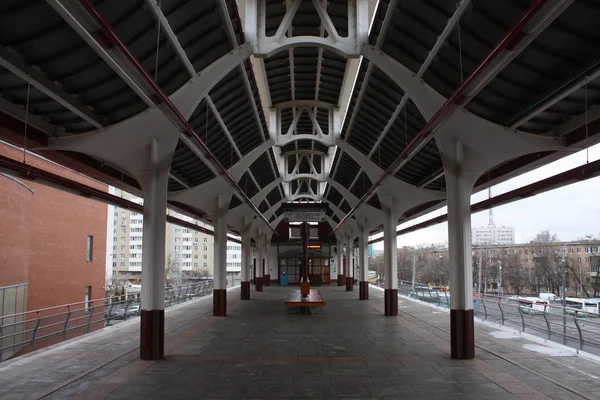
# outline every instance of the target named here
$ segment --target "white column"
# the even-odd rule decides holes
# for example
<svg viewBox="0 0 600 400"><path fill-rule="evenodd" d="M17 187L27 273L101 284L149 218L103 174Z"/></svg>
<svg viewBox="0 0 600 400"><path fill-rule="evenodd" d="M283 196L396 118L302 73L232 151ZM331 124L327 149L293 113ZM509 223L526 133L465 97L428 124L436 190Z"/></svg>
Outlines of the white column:
<svg viewBox="0 0 600 400"><path fill-rule="evenodd" d="M263 270L263 263L265 259L265 258L265 257L264 234L260 233L257 245L258 249L257 270L257 277L264 277Z"/></svg>
<svg viewBox="0 0 600 400"><path fill-rule="evenodd" d="M252 218L244 218L244 225L242 235L242 255L241 280L244 282L250 281L250 273L253 263L252 257L251 236L251 226Z"/></svg>
<svg viewBox="0 0 600 400"><path fill-rule="evenodd" d="M228 206L223 197L220 196L216 199L217 207L213 223L215 232L214 241L214 290L226 289L227 278L226 263L227 239L227 226L226 217Z"/></svg>
<svg viewBox="0 0 600 400"><path fill-rule="evenodd" d="M384 244L385 291L384 292L384 316L398 316L398 297L397 290L398 286L397 265L397 237L396 233L397 219L395 209L384 205L382 208L383 214Z"/></svg>
<svg viewBox="0 0 600 400"><path fill-rule="evenodd" d="M159 148L159 143L154 139L150 145L150 154L149 171L139 180L144 192L142 262L142 277L141 306L142 310L164 310L165 262L165 250L166 218L169 162L160 159Z"/></svg>
<svg viewBox="0 0 600 400"><path fill-rule="evenodd" d="M383 215L384 241L384 251L385 289L398 289L397 266L397 236L396 232L397 222L395 215L391 209L387 207L382 207Z"/></svg>
<svg viewBox="0 0 600 400"><path fill-rule="evenodd" d="M359 269L359 274L358 281L364 282L368 280L368 254L367 250L368 246L368 235L369 233L367 229L365 229L364 225L359 225L359 257L358 261Z"/></svg>
<svg viewBox="0 0 600 400"><path fill-rule="evenodd" d="M338 253L337 252L338 259L337 261L338 265L337 272L338 270L338 275L342 275L343 273L343 263L344 257L343 246L343 242L341 239L341 234L338 234L340 238L337 243ZM341 282L340 285L342 285Z"/></svg>
<svg viewBox="0 0 600 400"><path fill-rule="evenodd" d="M155 360L164 358L164 315L165 253L166 215L168 183L170 163L175 142L159 141L153 138L147 148L148 152L137 160L135 177L137 177L143 192L144 200L143 217L144 215L142 254L142 278L140 332L140 358L147 360Z"/></svg>
<svg viewBox="0 0 600 400"><path fill-rule="evenodd" d="M354 279L354 275L353 256L353 240L352 235L348 235L346 238L347 254L347 266L348 276L352 279Z"/></svg>
<svg viewBox="0 0 600 400"><path fill-rule="evenodd" d="M243 221L242 236L241 282L240 296L242 300L250 300L250 274L253 262L252 258L251 235L252 217L245 217Z"/></svg>
<svg viewBox="0 0 600 400"><path fill-rule="evenodd" d="M457 141L455 145L454 161L451 168L446 169L447 194L448 202L448 231L449 243L451 322L451 357L459 359L469 359L474 357L473 290L472 273L471 226L470 196L476 176L473 171L465 169L464 149L461 141Z"/></svg>

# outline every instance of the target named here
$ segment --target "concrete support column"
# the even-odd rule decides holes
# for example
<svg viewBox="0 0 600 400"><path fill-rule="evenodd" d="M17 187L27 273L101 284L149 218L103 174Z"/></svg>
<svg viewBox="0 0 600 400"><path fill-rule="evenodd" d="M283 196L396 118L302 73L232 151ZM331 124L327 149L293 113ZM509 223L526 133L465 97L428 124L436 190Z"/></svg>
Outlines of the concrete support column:
<svg viewBox="0 0 600 400"><path fill-rule="evenodd" d="M216 211L213 219L214 225L214 278L213 301L213 316L226 316L226 291L227 277L226 262L227 240L227 226L226 217L228 209L227 201L220 195L216 200Z"/></svg>
<svg viewBox="0 0 600 400"><path fill-rule="evenodd" d="M365 229L364 225L359 225L359 257L358 261L359 271L359 275L358 279L359 283L359 300L368 300L369 291L368 274L368 253L367 249L368 245L368 229Z"/></svg>
<svg viewBox="0 0 600 400"><path fill-rule="evenodd" d="M266 234L264 234L263 242L264 250L264 268L263 285L266 286L270 286L271 275L270 274L270 266L271 258L269 255L269 236Z"/></svg>
<svg viewBox="0 0 600 400"><path fill-rule="evenodd" d="M347 260L347 266L346 287L346 291L353 291L354 283L354 269L352 257L353 251L353 239L352 235L346 236Z"/></svg>
<svg viewBox="0 0 600 400"><path fill-rule="evenodd" d="M253 264L252 259L251 234L251 230L252 218L245 216L242 234L242 249L241 272L241 300L250 300L250 272Z"/></svg>
<svg viewBox="0 0 600 400"><path fill-rule="evenodd" d="M448 235L449 239L451 319L451 358L458 359L469 359L474 358L474 334L472 274L471 227L470 196L475 178L465 170L463 148L461 141L456 141L454 168L447 168L446 173L448 208Z"/></svg>
<svg viewBox="0 0 600 400"><path fill-rule="evenodd" d="M256 242L257 252L256 265L255 288L256 291L261 292L263 291L263 261L265 257L264 251L264 247L262 242L263 238L263 235L260 231L256 236Z"/></svg>
<svg viewBox="0 0 600 400"><path fill-rule="evenodd" d="M151 140L149 147L149 154L146 171L138 174L144 197L143 223L142 276L141 305L140 357L145 360L155 360L164 358L164 315L165 255L166 213L169 170L171 153L165 150L157 140Z"/></svg>
<svg viewBox="0 0 600 400"><path fill-rule="evenodd" d="M341 286L345 285L345 278L343 268L344 255L343 252L343 243L340 239L337 244L338 253L337 251L338 258L337 263L338 261L338 269L337 286Z"/></svg>
<svg viewBox="0 0 600 400"><path fill-rule="evenodd" d="M391 208L382 206L383 216L384 240L384 265L385 275L384 312L385 316L398 316L398 290L397 257L397 239L396 232L397 220L395 214Z"/></svg>

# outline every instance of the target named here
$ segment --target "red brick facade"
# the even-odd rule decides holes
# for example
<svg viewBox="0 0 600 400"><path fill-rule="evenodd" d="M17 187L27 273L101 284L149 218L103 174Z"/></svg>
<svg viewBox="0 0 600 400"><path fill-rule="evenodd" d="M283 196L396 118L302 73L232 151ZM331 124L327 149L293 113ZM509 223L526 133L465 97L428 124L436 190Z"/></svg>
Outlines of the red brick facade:
<svg viewBox="0 0 600 400"><path fill-rule="evenodd" d="M104 298L107 217L107 205L19 178L34 192L0 174L0 287L28 282L28 311L64 304L84 301L86 286L92 286L92 298ZM99 189L108 190L107 186L34 156L26 155L26 163ZM23 153L16 149L0 144L0 155L23 161ZM86 261L87 235L93 236L92 262Z"/></svg>

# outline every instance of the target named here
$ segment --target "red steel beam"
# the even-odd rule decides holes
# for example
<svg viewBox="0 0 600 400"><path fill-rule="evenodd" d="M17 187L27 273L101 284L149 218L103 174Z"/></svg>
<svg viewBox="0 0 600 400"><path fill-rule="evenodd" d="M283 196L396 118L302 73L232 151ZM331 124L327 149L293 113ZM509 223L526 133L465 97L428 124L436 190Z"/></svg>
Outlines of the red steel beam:
<svg viewBox="0 0 600 400"><path fill-rule="evenodd" d="M198 145L220 173L227 183L240 195L242 199L258 217L262 219L271 230L275 233L275 229L271 226L269 222L265 217L252 202L233 178L196 133L186 119L173 104L158 85L154 81L124 43L120 39L112 27L101 14L91 0L79 0L82 5L101 28L104 34L109 40L111 44L117 47L146 82L153 90L160 101L156 104L163 104L172 112L175 117L185 128L182 133Z"/></svg>
<svg viewBox="0 0 600 400"><path fill-rule="evenodd" d="M483 211L492 207L508 204L514 202L575 183L575 181L583 181L600 176L600 159L528 185L493 197L471 205L471 213ZM447 221L448 214L444 214L403 229L396 231L398 236L409 233ZM367 242L370 244L383 241L383 237Z"/></svg>
<svg viewBox="0 0 600 400"><path fill-rule="evenodd" d="M503 50L510 49L526 37L522 33L523 27L531 20L547 0L535 0L522 16L496 46L456 90L451 96L440 108L402 152L381 175L350 211L333 230L333 233L340 228L354 213L362 204L369 200L382 185L389 176L394 174L402 162L407 162L411 159L433 138L433 134L456 107L460 105L463 99L463 93Z"/></svg>
<svg viewBox="0 0 600 400"><path fill-rule="evenodd" d="M45 186L51 187L83 197L113 205L125 209L141 213L143 213L143 205L133 202L92 187L72 180L67 178L21 162L5 156L0 156L0 170L8 172L24 179L36 182ZM167 214L167 221L176 225L191 229L210 235L214 235L213 231L195 224ZM228 236L227 240L239 243L242 241Z"/></svg>

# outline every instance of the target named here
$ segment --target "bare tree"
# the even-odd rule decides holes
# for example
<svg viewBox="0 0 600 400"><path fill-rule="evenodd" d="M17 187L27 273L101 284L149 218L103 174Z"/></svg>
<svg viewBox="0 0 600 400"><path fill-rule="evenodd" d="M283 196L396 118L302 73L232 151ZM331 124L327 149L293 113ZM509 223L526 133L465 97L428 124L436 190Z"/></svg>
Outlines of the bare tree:
<svg viewBox="0 0 600 400"><path fill-rule="evenodd" d="M180 284L181 282L182 273L181 269L180 260L175 256L171 253L169 253L165 264L165 285Z"/></svg>
<svg viewBox="0 0 600 400"><path fill-rule="evenodd" d="M531 243L530 250L533 256L535 266L534 273L534 278L537 279L536 286L542 285L547 288L551 293L559 294L560 280L561 276L558 269L559 261L559 257L555 250L557 247L558 238L556 234L552 234L549 230L544 230L536 235L534 239Z"/></svg>

